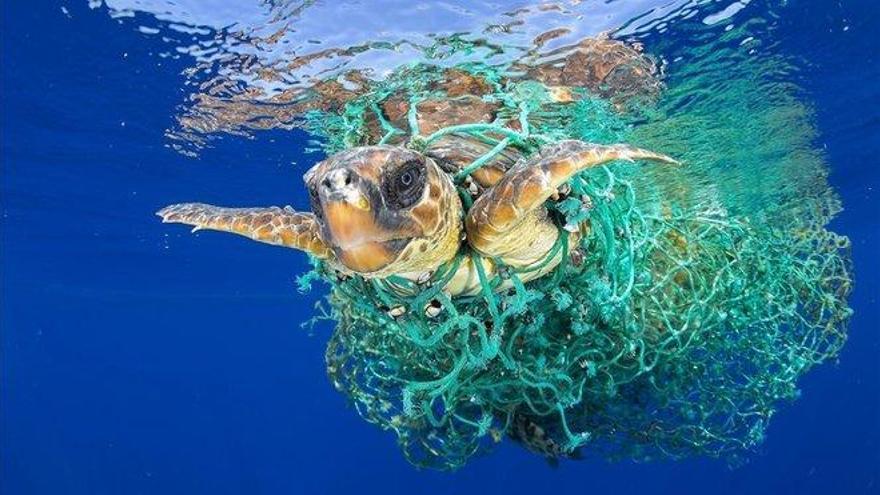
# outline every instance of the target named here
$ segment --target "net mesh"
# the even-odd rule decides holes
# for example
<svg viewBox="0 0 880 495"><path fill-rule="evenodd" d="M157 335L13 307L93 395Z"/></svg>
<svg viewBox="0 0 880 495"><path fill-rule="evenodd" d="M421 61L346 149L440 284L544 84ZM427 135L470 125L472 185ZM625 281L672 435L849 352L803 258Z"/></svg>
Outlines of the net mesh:
<svg viewBox="0 0 880 495"><path fill-rule="evenodd" d="M684 169L674 187L660 186L637 164L616 163L574 176L565 197L547 204L563 235L546 258L562 253L564 261L548 275L524 284L516 270L502 268L492 279L481 274L482 292L476 296L450 298L443 290L445 280L471 254L464 245L458 256L422 284L393 279L381 281L340 275L318 262L301 283L319 279L329 282L328 307L316 321L329 318L336 324L326 352L327 371L335 387L348 397L363 419L394 432L407 459L419 466L453 470L508 436L545 457L567 457L581 452L613 459L677 458L690 455L733 456L757 446L779 402L797 397L797 379L814 365L834 357L841 348L850 311L846 302L851 286L847 239L824 229L833 213L833 202L817 202L814 211L787 215L735 215L709 195L696 195ZM467 66L456 69L484 80L489 88L481 100L496 105L492 121L452 125L424 134L420 128L419 102L450 96L436 87L445 71L416 65L398 72L335 111L311 112L307 120L327 153L364 144L399 143L423 150L445 135L454 134L489 143L492 150L454 175L466 208L473 198L464 185L469 174L509 147L527 155L547 143L572 138L599 143L625 142L633 126L612 103L583 92L562 104L546 86L527 81L506 81L487 67ZM588 225L589 231L569 253L565 226ZM387 109L389 100L408 102L405 114L394 118ZM499 293L493 290L505 278L514 288ZM408 297L392 287L411 284Z"/></svg>

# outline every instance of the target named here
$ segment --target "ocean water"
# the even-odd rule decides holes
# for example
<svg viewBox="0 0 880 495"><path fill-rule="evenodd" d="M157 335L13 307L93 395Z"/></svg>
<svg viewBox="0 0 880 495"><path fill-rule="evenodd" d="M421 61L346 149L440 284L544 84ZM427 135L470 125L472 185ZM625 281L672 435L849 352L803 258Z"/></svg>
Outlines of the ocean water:
<svg viewBox="0 0 880 495"><path fill-rule="evenodd" d="M556 7L484 2L278 2L93 0L78 2L3 2L0 128L0 493L499 493L598 492L621 493L879 493L880 487L880 338L876 329L880 239L880 170L879 8L871 1L652 0L563 2ZM301 329L324 292L299 293L293 279L310 267L302 254L213 233L195 235L159 222L153 212L170 203L194 200L228 205L281 204L309 208L300 176L321 157L293 116L279 110L278 100L330 75L357 68L378 79L402 64L428 56L445 66L475 60L498 64L526 55L538 34L564 26L568 30L537 49L548 50L610 30L620 39L638 43L661 63L666 89L656 109L633 131L639 141L687 158L731 210L775 206L793 213L816 192L835 191L842 207L828 228L851 238L855 280L849 338L838 359L815 368L799 382L800 399L782 404L770 423L764 443L734 466L722 459L698 458L641 463L590 458L552 466L508 441L453 473L414 469L400 453L393 435L364 422L327 379L323 357L330 328Z"/></svg>

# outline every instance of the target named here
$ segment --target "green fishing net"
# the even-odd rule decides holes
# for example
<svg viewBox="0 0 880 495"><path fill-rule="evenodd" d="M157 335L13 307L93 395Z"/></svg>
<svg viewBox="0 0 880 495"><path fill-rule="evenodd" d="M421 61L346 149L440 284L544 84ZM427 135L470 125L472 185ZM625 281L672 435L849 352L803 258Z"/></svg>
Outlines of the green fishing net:
<svg viewBox="0 0 880 495"><path fill-rule="evenodd" d="M687 158L679 169L660 169L648 163L618 163L584 172L570 181L566 197L547 203L563 234L548 259L563 251L564 262L546 276L524 284L516 270L502 268L496 278L481 277L481 295L451 298L441 289L467 250L423 283L341 276L318 262L302 284L319 278L330 283L328 303L321 318L332 320L335 326L326 354L327 371L335 387L346 396L364 419L394 433L406 457L415 465L452 470L507 437L546 457L582 455L641 460L701 455L732 457L759 444L779 402L797 397L797 381L811 366L835 357L844 342L851 285L847 239L824 228L838 207L832 195L821 195L790 210L769 208L745 212L725 203L725 188L707 180L697 157L663 146L663 121L653 127L637 123L644 116L582 91L572 102L559 103L537 82L504 80L498 72L482 66L457 67L486 80L491 88L481 98L499 106L493 122L450 126L424 136L418 129L418 102L445 95L435 88L443 70L417 65L398 72L338 109L312 112L308 117L311 130L322 138L320 145L327 153L358 145L392 143L423 149L444 135L458 134L489 143L491 151L455 176L466 208L472 202L465 186L468 174L508 147L529 155L545 144L568 138L600 143L624 142ZM392 97L410 102L405 122L393 122L381 105ZM569 253L565 227L588 224L589 233ZM494 292L501 279L511 280L513 290ZM409 284L413 296L400 296L394 285Z"/></svg>

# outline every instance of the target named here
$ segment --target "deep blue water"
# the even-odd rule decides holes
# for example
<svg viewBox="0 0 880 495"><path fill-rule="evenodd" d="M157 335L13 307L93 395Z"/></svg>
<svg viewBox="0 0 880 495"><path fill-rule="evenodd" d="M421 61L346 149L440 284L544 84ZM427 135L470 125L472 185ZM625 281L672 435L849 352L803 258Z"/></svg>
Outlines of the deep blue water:
<svg viewBox="0 0 880 495"><path fill-rule="evenodd" d="M298 131L270 131L246 138L222 138L195 160L171 150L165 132L183 98L184 59L156 58L157 47L132 28L81 2L55 2L2 2L2 82L0 320L2 335L2 389L0 393L0 494L287 493L880 493L880 334L877 330L880 265L880 166L880 9L871 1L790 1L780 22L781 47L811 63L798 82L814 104L820 145L828 151L832 183L842 197L844 209L831 228L852 238L856 280L850 338L837 363L822 365L804 377L800 401L783 406L770 426L765 443L744 466L732 469L724 461L705 459L642 464L586 460L551 469L539 459L508 443L453 474L415 470L401 457L392 436L362 421L327 381L322 358L327 332L299 330L321 293L302 295L295 290L293 277L307 268L305 257L287 250L255 246L232 236L201 234L198 238L159 223L152 212L187 197L222 204L307 204L298 191L302 171L318 157L302 153L306 135Z"/></svg>

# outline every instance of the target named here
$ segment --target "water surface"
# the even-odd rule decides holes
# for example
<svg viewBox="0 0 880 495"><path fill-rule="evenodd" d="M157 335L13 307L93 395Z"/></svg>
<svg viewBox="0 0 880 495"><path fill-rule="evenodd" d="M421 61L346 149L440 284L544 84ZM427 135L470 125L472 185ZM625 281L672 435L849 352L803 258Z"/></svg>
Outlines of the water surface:
<svg viewBox="0 0 880 495"><path fill-rule="evenodd" d="M2 426L0 487L4 493L226 493L469 491L523 493L558 491L781 493L877 493L880 458L880 342L871 323L876 319L878 224L877 193L878 117L877 9L868 2L792 1L572 2L553 8L492 3L336 3L115 1L32 6L9 2L3 4L2 204ZM803 379L801 399L780 409L763 445L745 466L732 470L722 461L701 459L645 464L588 460L549 470L542 461L508 444L452 475L414 470L400 457L392 437L362 422L326 380L323 361L324 332L311 337L298 328L322 294L297 294L292 279L307 268L304 256L210 233L193 236L157 223L152 213L165 204L190 199L225 204L290 204L301 210L308 206L299 176L321 155L305 152L310 139L291 114L279 112L278 99L295 98L318 80L358 69L379 80L398 65L422 57L448 66L470 60L502 64L605 32L642 45L661 65L667 90L635 133L701 166L714 195L729 207L795 212L806 202L822 200L844 207L830 227L852 238L857 281L850 338L837 364L822 366ZM538 35L561 28L567 32L536 47Z"/></svg>

